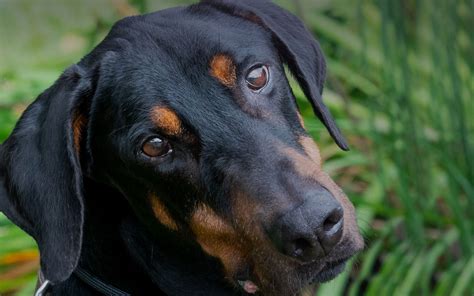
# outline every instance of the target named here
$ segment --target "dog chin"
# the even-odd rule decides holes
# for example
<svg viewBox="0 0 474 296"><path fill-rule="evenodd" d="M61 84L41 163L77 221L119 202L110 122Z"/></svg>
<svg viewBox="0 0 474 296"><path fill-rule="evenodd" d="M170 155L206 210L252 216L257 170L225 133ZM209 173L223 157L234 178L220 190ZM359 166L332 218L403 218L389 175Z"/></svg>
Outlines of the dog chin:
<svg viewBox="0 0 474 296"><path fill-rule="evenodd" d="M294 273L293 280L289 279L289 277L278 279L274 278L270 280L263 281L269 283L286 283L285 285L275 286L262 284L262 281L257 281L250 279L238 281L240 288L248 295L297 295L305 288L312 284L328 282L336 277L344 271L348 258L325 263L323 265L314 263L302 266L301 270L295 270Z"/></svg>
<svg viewBox="0 0 474 296"><path fill-rule="evenodd" d="M347 261L347 259L343 260L341 260L334 262L327 263L321 271L315 275L315 277L307 284L318 283L322 283L327 282L333 279L337 276L344 271Z"/></svg>

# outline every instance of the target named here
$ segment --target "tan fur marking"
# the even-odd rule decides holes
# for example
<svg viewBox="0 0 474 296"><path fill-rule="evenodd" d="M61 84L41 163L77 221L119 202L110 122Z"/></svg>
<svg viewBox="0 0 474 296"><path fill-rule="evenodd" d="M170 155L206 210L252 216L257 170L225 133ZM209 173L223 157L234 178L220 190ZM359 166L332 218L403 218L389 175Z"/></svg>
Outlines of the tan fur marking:
<svg viewBox="0 0 474 296"><path fill-rule="evenodd" d="M287 147L281 149L282 153L288 157L291 161L295 169L301 176L306 177L312 177L316 175L320 170L321 172L321 167L316 164L312 159L293 148Z"/></svg>
<svg viewBox="0 0 474 296"><path fill-rule="evenodd" d="M244 251L238 246L241 245L241 237L235 232L234 228L221 218L209 207L206 205L200 204L192 215L190 226L196 237L197 242L201 245L202 249L211 256L215 257L220 259L226 272L227 277L231 279L238 270L239 266L241 266L245 257Z"/></svg>
<svg viewBox="0 0 474 296"><path fill-rule="evenodd" d="M312 138L306 136L302 136L299 140L300 145L302 146L305 152L315 163L318 167L321 167L322 162L319 148Z"/></svg>
<svg viewBox="0 0 474 296"><path fill-rule="evenodd" d="M78 156L80 153L81 144L82 136L82 132L87 122L87 118L81 113L77 110L74 114L73 123L72 121L73 135L74 147L77 154Z"/></svg>
<svg viewBox="0 0 474 296"><path fill-rule="evenodd" d="M164 225L170 229L176 231L178 230L178 226L177 224L170 215L168 210L162 202L158 197L152 194L149 198L155 217Z"/></svg>
<svg viewBox="0 0 474 296"><path fill-rule="evenodd" d="M287 147L283 149L283 153L288 156L293 163L294 167L301 176L312 178L329 191L341 204L344 210L344 237L350 237L355 248L362 248L364 244L363 240L359 232L357 227L355 211L354 207L342 190L332 179L328 174L323 171L321 166L322 164L320 153L316 143L309 137L301 137L299 141L305 151L305 155L292 148Z"/></svg>
<svg viewBox="0 0 474 296"><path fill-rule="evenodd" d="M236 68L232 58L227 55L223 54L216 54L211 60L210 65L210 69L211 75L219 80L223 84L228 87L233 87L236 83Z"/></svg>
<svg viewBox="0 0 474 296"><path fill-rule="evenodd" d="M303 117L300 112L297 112L297 115L300 123L303 128L305 128L304 118Z"/></svg>
<svg viewBox="0 0 474 296"><path fill-rule="evenodd" d="M182 124L178 116L174 111L167 107L158 106L153 109L151 115L152 113L152 118L153 122L163 130L166 134L175 136L180 134L182 131Z"/></svg>

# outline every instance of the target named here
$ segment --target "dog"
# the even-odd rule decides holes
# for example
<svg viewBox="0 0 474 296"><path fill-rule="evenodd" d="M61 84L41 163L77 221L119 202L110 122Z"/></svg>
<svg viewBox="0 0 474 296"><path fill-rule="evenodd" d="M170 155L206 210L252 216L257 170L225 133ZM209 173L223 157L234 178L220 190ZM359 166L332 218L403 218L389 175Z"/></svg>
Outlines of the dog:
<svg viewBox="0 0 474 296"><path fill-rule="evenodd" d="M342 271L347 260L364 247L356 222L354 207L342 191L322 169L319 148L306 132L284 69L285 63L294 75L318 117L341 148L348 151L348 146L322 99L326 68L323 54L316 40L297 17L267 0L205 0L196 4L123 19L115 24L106 38L78 63L70 67L26 109L10 136L0 147L0 208L8 218L34 238L40 250L39 295L296 295L309 284L331 280Z"/></svg>

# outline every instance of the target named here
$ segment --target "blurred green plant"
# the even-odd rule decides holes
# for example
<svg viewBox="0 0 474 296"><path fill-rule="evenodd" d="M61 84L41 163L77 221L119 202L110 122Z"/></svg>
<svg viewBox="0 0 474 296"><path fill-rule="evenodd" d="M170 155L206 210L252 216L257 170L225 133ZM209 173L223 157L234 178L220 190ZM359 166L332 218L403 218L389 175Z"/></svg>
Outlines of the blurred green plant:
<svg viewBox="0 0 474 296"><path fill-rule="evenodd" d="M356 206L360 226L367 243L366 250L353 260L343 275L318 288L318 295L474 295L474 110L474 52L472 28L474 24L474 3L466 0L441 1L417 0L391 1L387 0L321 1L301 0L296 2L282 0L277 2L299 14L316 35L327 55L329 75L324 95L326 101L352 146L352 151L348 153L339 151L313 114L300 89L295 85L294 89L308 130L316 139L326 160L325 168L345 190ZM5 139L27 103L53 82L63 68L76 61L101 39L115 20L124 15L155 10L192 1L151 1L141 0L70 3L58 2L53 11L36 1L8 1L0 3L0 142ZM33 241L0 215L0 294L30 295L34 286L38 255ZM29 22L15 28L12 35L7 22L18 24L17 16L27 12L39 19L49 15L48 23L38 23L32 30Z"/></svg>

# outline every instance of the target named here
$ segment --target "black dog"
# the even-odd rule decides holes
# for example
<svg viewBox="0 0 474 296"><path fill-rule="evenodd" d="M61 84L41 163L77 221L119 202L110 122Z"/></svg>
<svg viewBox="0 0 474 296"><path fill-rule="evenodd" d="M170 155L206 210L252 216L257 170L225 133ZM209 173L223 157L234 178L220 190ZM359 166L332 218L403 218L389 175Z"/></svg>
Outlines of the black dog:
<svg viewBox="0 0 474 296"><path fill-rule="evenodd" d="M318 148L305 131L282 64L288 64L318 116L342 149L348 149L321 97L325 75L325 64L319 45L296 17L266 0L209 0L188 7L171 9L119 21L100 45L77 64L71 67L25 111L9 139L0 148L0 209L15 223L36 239L41 253L41 290L56 295L167 295L231 295L259 293L266 295L294 295L311 282L322 282L333 278L343 269L345 261L364 246L356 225L353 206L329 177L322 170Z"/></svg>

